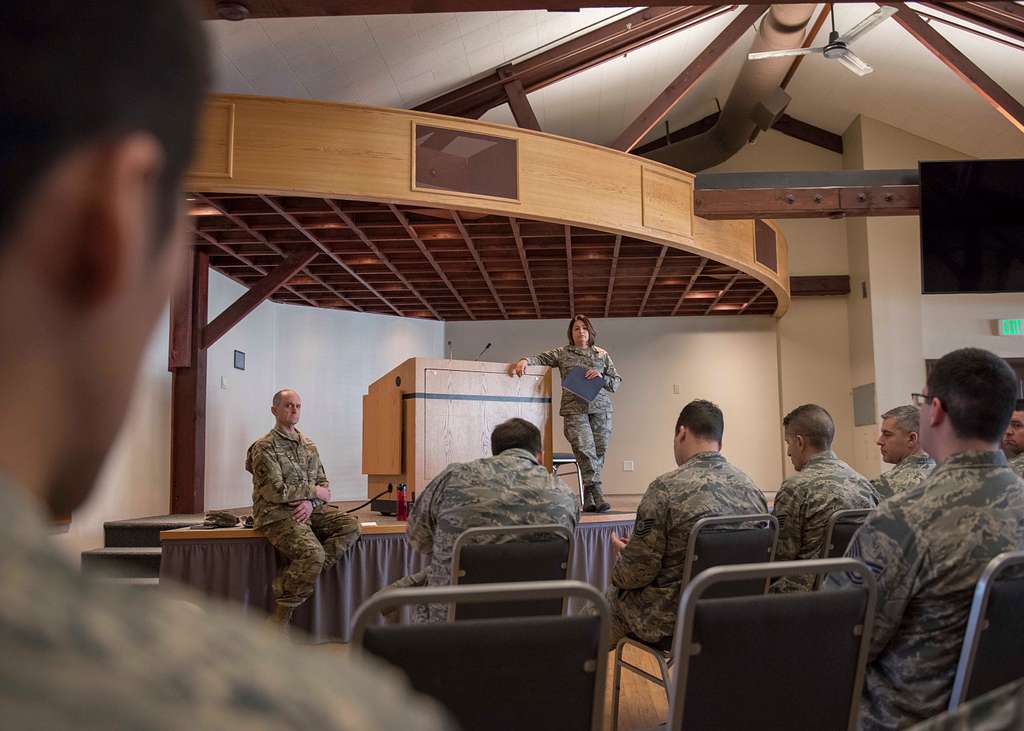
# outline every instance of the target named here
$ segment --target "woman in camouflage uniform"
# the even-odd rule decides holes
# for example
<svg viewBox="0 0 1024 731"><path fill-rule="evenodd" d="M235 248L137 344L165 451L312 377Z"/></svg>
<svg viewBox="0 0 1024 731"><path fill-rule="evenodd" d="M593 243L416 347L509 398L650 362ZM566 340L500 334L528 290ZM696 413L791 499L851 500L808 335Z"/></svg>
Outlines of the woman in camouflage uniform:
<svg viewBox="0 0 1024 731"><path fill-rule="evenodd" d="M563 387L560 410L564 423L564 433L571 446L584 479L584 512L606 512L612 507L602 497L602 472L604 459L612 429L612 403L608 393L617 391L621 380L607 351L594 345L597 334L587 316L577 315L570 321L567 333L569 344L534 356L523 358L511 366L511 373L521 377L528 365L541 365L558 368L563 379L573 367L587 368L586 379L602 378L605 386L590 403Z"/></svg>

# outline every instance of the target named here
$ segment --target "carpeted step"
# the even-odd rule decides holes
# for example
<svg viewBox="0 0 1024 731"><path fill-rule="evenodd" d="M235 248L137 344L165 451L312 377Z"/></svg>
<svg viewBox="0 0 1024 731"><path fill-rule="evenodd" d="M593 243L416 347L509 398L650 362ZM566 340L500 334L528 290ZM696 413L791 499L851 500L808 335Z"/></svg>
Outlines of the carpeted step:
<svg viewBox="0 0 1024 731"><path fill-rule="evenodd" d="M81 555L81 569L83 573L95 576L143 578L158 578L161 559L161 549L157 547L113 547L84 551Z"/></svg>
<svg viewBox="0 0 1024 731"><path fill-rule="evenodd" d="M104 524L104 546L109 547L160 547L159 535L161 531L181 528L202 523L205 516L201 514L195 515L183 514L146 517L127 520L109 521Z"/></svg>
<svg viewBox="0 0 1024 731"><path fill-rule="evenodd" d="M126 586L138 591L153 592L159 588L159 578L153 577L131 577L109 576L97 576L96 581L104 585L121 586Z"/></svg>

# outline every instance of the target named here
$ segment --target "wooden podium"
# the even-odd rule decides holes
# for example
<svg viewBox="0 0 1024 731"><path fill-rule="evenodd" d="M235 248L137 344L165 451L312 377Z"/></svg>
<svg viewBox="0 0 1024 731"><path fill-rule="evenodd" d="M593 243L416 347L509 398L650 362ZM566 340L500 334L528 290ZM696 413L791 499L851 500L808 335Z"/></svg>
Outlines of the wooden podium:
<svg viewBox="0 0 1024 731"><path fill-rule="evenodd" d="M421 493L428 483L450 463L470 461L491 454L490 435L496 425L512 417L520 417L536 425L541 431L547 468L551 470L552 434L551 375L548 367L530 366L523 377L509 377L507 363L414 358L404 362L371 384L363 398L362 472L368 476L368 498L387 489L388 484L407 483L410 493ZM388 513L396 497L393 493L375 501Z"/></svg>

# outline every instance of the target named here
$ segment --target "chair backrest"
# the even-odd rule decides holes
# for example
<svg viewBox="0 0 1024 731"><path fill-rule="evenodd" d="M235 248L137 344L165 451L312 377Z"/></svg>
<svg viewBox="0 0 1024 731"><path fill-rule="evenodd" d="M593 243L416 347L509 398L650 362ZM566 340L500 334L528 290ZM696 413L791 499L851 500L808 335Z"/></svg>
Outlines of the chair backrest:
<svg viewBox="0 0 1024 731"><path fill-rule="evenodd" d="M823 542L821 558L839 558L844 556L847 548L853 537L873 510L869 509L846 509L836 511L829 517ZM824 575L819 575L815 577L814 589L819 589L823 583Z"/></svg>
<svg viewBox="0 0 1024 731"><path fill-rule="evenodd" d="M452 585L504 583L509 582L566 580L571 562L574 535L570 530L560 525L546 524L470 528L459 535L453 547L452 568ZM563 602L556 599L502 604L475 604L459 607L449 606L448 621L491 618L557 615L564 610ZM479 543L482 538L497 542Z"/></svg>
<svg viewBox="0 0 1024 731"><path fill-rule="evenodd" d="M778 533L778 523L776 518L769 514L752 514L748 515L732 515L703 518L695 523L689 537L682 581L683 588L696 576L710 567L767 562L773 560ZM714 597L738 596L765 593L768 583L767 579L762 581L746 581L717 585L712 591Z"/></svg>
<svg viewBox="0 0 1024 731"><path fill-rule="evenodd" d="M444 704L464 729L564 729L568 731L591 731L602 728L609 629L608 601L592 586L573 580L390 590L376 594L358 610L353 623L353 645L402 669L415 690L431 696ZM568 598L584 600L597 609L593 615L523 617L412 625L375 624L382 609L426 602L499 603Z"/></svg>
<svg viewBox="0 0 1024 731"><path fill-rule="evenodd" d="M976 586L949 705L950 710L955 709L958 705L1020 678L1024 677L1024 570L1024 551L1002 553L987 564Z"/></svg>
<svg viewBox="0 0 1024 731"><path fill-rule="evenodd" d="M686 728L725 731L756 728L773 729L855 729L873 621L876 591L874 578L864 564L851 558L770 563L712 568L697 575L681 596L673 651L677 670L670 706L671 730ZM860 577L850 589L707 599L711 589L719 583L821 572L847 572Z"/></svg>

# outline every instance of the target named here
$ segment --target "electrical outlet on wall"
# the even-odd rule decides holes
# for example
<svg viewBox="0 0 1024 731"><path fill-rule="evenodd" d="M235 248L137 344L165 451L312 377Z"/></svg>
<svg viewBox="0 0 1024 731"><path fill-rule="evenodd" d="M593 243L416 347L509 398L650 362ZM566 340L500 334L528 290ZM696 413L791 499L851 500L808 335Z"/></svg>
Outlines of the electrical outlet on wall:
<svg viewBox="0 0 1024 731"><path fill-rule="evenodd" d="M228 380L226 376L221 376L220 381L220 388L223 390L228 390Z"/></svg>
<svg viewBox="0 0 1024 731"><path fill-rule="evenodd" d="M624 460L623 465L623 470L626 472L631 472L635 470L635 465L634 460Z"/></svg>
<svg viewBox="0 0 1024 731"><path fill-rule="evenodd" d="M673 384L672 389L673 394L675 395L679 395L680 393L680 386L677 384Z"/></svg>

